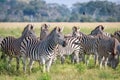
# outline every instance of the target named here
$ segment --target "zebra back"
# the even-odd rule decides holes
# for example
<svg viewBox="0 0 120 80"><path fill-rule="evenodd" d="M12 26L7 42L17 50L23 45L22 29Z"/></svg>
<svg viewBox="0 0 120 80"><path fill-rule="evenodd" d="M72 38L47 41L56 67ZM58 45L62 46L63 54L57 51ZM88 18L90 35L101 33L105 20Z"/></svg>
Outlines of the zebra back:
<svg viewBox="0 0 120 80"><path fill-rule="evenodd" d="M92 36L100 35L104 35L110 37L111 37L111 34L110 34L106 32L104 32L104 28L103 25L100 25L98 26L94 29L93 29L89 35L94 35Z"/></svg>

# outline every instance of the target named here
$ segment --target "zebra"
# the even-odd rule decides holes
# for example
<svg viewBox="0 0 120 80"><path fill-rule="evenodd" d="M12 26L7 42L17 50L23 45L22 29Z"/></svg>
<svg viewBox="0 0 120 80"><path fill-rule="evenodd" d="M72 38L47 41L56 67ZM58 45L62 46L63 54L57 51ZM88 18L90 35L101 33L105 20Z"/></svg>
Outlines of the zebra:
<svg viewBox="0 0 120 80"><path fill-rule="evenodd" d="M84 53L89 54L94 54L95 56L95 64L98 59L99 59L100 68L102 68L102 65L103 63L106 68L108 61L108 59L111 59L111 61L110 60L111 65L112 68L116 68L116 66L117 66L119 62L119 58L118 53L119 52L117 48L116 50L116 46L120 45L119 44L118 40L117 39L108 37L103 35L104 36L99 35L101 36L94 36L94 37L86 35L82 35L84 36L81 36L78 38L79 40L80 41L74 44L82 46L81 47L81 52L79 53L84 54ZM114 61L117 63L111 63L111 62L114 62ZM109 56L111 57L113 58L109 58Z"/></svg>
<svg viewBox="0 0 120 80"><path fill-rule="evenodd" d="M43 64L43 72L47 72L45 71L49 72L50 71L50 67L53 59L55 55L54 50L57 45L58 44L62 45L64 47L67 45L66 40L65 42L64 37L62 33L62 29L59 27L55 27L45 39L41 41L39 41L35 44L31 43L34 42L34 39L28 38L30 37L25 38L21 44L21 51L23 59L23 69L25 73L26 71L26 59L27 57L30 58L29 68L31 73L31 69L32 67L33 61L40 61L41 64Z"/></svg>
<svg viewBox="0 0 120 80"><path fill-rule="evenodd" d="M78 34L79 30L76 26L73 26L72 29L72 34L68 36L65 36L66 41L68 45L65 47L63 47L59 45L58 48L58 52L61 59L61 62L63 65L65 58L66 55L71 55L71 62L74 63L78 63L79 61L79 54L80 50L79 52L80 46L73 44L73 43L78 41L77 36L80 36L79 32Z"/></svg>
<svg viewBox="0 0 120 80"><path fill-rule="evenodd" d="M103 25L101 25L97 26L94 30L91 31L90 35L95 36L100 35L104 35L108 37L113 38L111 37L116 38L120 43L120 31L115 31L114 34L111 34L104 32L104 28ZM108 62L109 62L109 61L108 60ZM109 65L109 64L108 63L108 65Z"/></svg>
<svg viewBox="0 0 120 80"><path fill-rule="evenodd" d="M103 25L99 25L94 29L93 29L89 35L95 36L100 35L104 35L110 37L112 37L111 34L110 34L106 32L104 32L104 28Z"/></svg>
<svg viewBox="0 0 120 80"><path fill-rule="evenodd" d="M44 23L41 27L40 32L40 40L41 40L45 39L48 34L50 33L48 29L49 27L49 25L45 24Z"/></svg>
<svg viewBox="0 0 120 80"><path fill-rule="evenodd" d="M9 60L8 63L10 67L10 64L13 58L16 58L17 65L16 68L18 71L19 67L19 61L21 53L20 52L20 45L24 38L29 36L29 37L33 38L37 38L36 37L35 33L33 29L33 25L29 24L24 28L24 29L21 36L22 37L16 38L12 36L5 37L2 41L1 46L2 51L3 53L1 57L2 58L4 58L4 54L5 55L9 56Z"/></svg>
<svg viewBox="0 0 120 80"><path fill-rule="evenodd" d="M71 61L72 63L76 63L77 62L78 64L79 60L78 55L79 54L80 46L74 44L72 43L78 42L78 39L74 37L70 36L66 36L65 39L67 43L66 47L62 47L61 45L58 45L58 49L57 53L58 51L58 56L60 56L61 60L61 62L63 65L65 58L66 55L70 55L74 54L74 57L71 57ZM73 59L72 60L72 58L73 58Z"/></svg>

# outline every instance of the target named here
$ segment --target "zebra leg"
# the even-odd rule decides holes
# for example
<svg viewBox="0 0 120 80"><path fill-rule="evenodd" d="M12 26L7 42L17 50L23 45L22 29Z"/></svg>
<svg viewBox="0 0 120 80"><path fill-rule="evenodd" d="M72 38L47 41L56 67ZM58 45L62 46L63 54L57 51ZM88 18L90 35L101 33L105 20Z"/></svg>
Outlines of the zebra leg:
<svg viewBox="0 0 120 80"><path fill-rule="evenodd" d="M19 65L20 67L19 63L20 59L18 56L16 59L16 63L17 67L16 65L16 70L19 70Z"/></svg>
<svg viewBox="0 0 120 80"><path fill-rule="evenodd" d="M80 56L81 60L82 58L83 63L85 63L85 53L81 53Z"/></svg>
<svg viewBox="0 0 120 80"><path fill-rule="evenodd" d="M92 55L86 55L86 57L85 62L88 67L90 56Z"/></svg>
<svg viewBox="0 0 120 80"><path fill-rule="evenodd" d="M24 73L26 73L26 55L24 53L22 57L23 69Z"/></svg>
<svg viewBox="0 0 120 80"><path fill-rule="evenodd" d="M61 64L64 64L65 60L65 56L61 56L60 59L61 57Z"/></svg>
<svg viewBox="0 0 120 80"><path fill-rule="evenodd" d="M8 70L11 66L11 62L13 58L9 56L8 66Z"/></svg>
<svg viewBox="0 0 120 80"><path fill-rule="evenodd" d="M98 62L98 58L99 58L97 54L94 55L95 59L95 63L93 63L97 66L99 63Z"/></svg>
<svg viewBox="0 0 120 80"><path fill-rule="evenodd" d="M105 68L107 68L108 58L108 56L105 60Z"/></svg>
<svg viewBox="0 0 120 80"><path fill-rule="evenodd" d="M75 51L71 56L71 62L74 63L79 63L79 53L75 53Z"/></svg>
<svg viewBox="0 0 120 80"><path fill-rule="evenodd" d="M31 58L30 60L29 65L29 73L31 73L32 65L33 67L34 62Z"/></svg>
<svg viewBox="0 0 120 80"><path fill-rule="evenodd" d="M103 56L100 63L100 69L102 69L103 62L105 59L105 57Z"/></svg>
<svg viewBox="0 0 120 80"><path fill-rule="evenodd" d="M75 54L76 58L76 63L79 63L79 53L76 52Z"/></svg>
<svg viewBox="0 0 120 80"><path fill-rule="evenodd" d="M52 62L52 58L50 58L50 59L46 64L47 72L51 71L50 70L50 69Z"/></svg>
<svg viewBox="0 0 120 80"><path fill-rule="evenodd" d="M40 59L39 64L40 62L41 61L43 68L43 73L47 72L46 71L46 67L45 64L46 62L44 57L42 56L41 55L41 60Z"/></svg>
<svg viewBox="0 0 120 80"><path fill-rule="evenodd" d="M7 57L4 52L3 54L2 52L1 59L3 59L4 63L5 62Z"/></svg>

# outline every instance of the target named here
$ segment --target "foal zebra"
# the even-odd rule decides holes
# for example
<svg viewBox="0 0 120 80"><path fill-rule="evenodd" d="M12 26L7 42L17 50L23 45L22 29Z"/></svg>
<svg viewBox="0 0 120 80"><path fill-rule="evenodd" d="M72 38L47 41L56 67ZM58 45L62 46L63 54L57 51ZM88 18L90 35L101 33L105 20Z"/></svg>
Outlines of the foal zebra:
<svg viewBox="0 0 120 80"><path fill-rule="evenodd" d="M66 41L64 40L64 36L62 34L62 29L58 27L55 27L51 32L44 40L40 41L39 41L35 44L32 43L37 40L33 39L32 39L28 37L24 39L22 43L21 44L21 51L23 58L23 63L24 61L23 66L24 72L26 72L26 58L29 57L30 59L29 68L30 66L30 72L31 70L33 61L41 61L39 62L43 64L43 72L46 72L46 68L48 73L50 68L50 67L54 57L55 57L55 55L54 50L57 45L58 44L62 45L64 48L66 45Z"/></svg>
<svg viewBox="0 0 120 80"><path fill-rule="evenodd" d="M10 65L12 58L15 57L16 59L17 64L16 68L18 71L19 67L19 61L21 53L20 52L20 45L24 38L29 36L33 38L36 38L36 36L34 32L33 27L31 24L28 24L24 29L22 33L21 37L17 38L15 38L11 36L4 38L1 44L1 48L3 53L1 57L2 59L4 55L8 55L9 57L8 65L9 64Z"/></svg>
<svg viewBox="0 0 120 80"><path fill-rule="evenodd" d="M73 54L74 56L73 58L72 56L71 62L73 63L77 62L78 64L79 60L79 56L78 56L80 51L78 50L80 50L80 46L74 44L72 43L78 42L78 39L74 37L70 36L66 36L68 37L65 37L65 39L67 43L66 47L62 47L61 45L58 45L58 55L59 55L61 59L61 63L63 64L64 63L65 55L69 55Z"/></svg>
<svg viewBox="0 0 120 80"><path fill-rule="evenodd" d="M58 48L58 53L60 56L62 65L64 62L66 54L67 55L71 55L71 61L72 63L76 63L77 62L78 64L79 60L79 51L80 53L79 49L80 51L80 46L74 44L75 42L79 42L78 41L77 37L80 36L79 31L79 29L78 28L74 26L72 29L72 34L69 36L65 36L66 41L68 45L65 47L63 47L59 45Z"/></svg>

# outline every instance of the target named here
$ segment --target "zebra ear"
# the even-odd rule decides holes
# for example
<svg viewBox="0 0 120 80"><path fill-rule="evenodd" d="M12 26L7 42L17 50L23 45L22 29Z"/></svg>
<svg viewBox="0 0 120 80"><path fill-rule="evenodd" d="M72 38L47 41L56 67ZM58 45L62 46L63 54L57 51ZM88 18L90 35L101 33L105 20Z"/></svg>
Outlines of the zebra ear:
<svg viewBox="0 0 120 80"><path fill-rule="evenodd" d="M77 26L77 32L81 31L80 30L79 26L78 28Z"/></svg>
<svg viewBox="0 0 120 80"><path fill-rule="evenodd" d="M32 26L31 24L30 29L33 30L33 25Z"/></svg>
<svg viewBox="0 0 120 80"><path fill-rule="evenodd" d="M60 32L63 32L64 26L62 27Z"/></svg>
<svg viewBox="0 0 120 80"><path fill-rule="evenodd" d="M77 31L77 27L75 25L72 29L73 31Z"/></svg>
<svg viewBox="0 0 120 80"><path fill-rule="evenodd" d="M29 30L33 30L33 25L32 24L28 24L27 26Z"/></svg>
<svg viewBox="0 0 120 80"><path fill-rule="evenodd" d="M103 25L100 25L101 30L103 31L104 29Z"/></svg>

